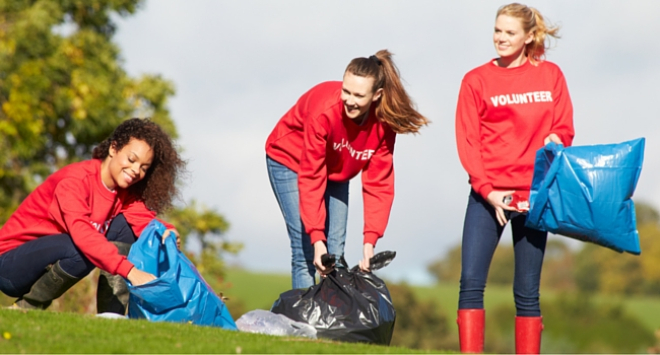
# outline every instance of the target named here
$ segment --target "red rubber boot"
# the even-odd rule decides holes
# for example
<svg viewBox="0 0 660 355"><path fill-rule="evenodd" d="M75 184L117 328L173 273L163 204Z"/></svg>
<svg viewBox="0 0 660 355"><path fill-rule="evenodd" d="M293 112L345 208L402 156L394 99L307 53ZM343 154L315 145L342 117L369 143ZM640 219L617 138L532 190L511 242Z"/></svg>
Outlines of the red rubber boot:
<svg viewBox="0 0 660 355"><path fill-rule="evenodd" d="M540 354L541 335L542 329L543 331L542 317L519 317L517 316L515 320L515 340L516 354Z"/></svg>
<svg viewBox="0 0 660 355"><path fill-rule="evenodd" d="M458 309L458 315L457 322L459 330L459 339L461 352L466 353L482 353L484 348L485 311L484 309Z"/></svg>

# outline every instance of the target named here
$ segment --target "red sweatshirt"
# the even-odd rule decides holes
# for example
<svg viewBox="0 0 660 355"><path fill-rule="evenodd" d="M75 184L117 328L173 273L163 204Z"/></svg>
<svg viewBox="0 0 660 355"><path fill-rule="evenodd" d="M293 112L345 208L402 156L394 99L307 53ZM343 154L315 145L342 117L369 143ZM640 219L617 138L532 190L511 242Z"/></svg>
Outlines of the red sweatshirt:
<svg viewBox="0 0 660 355"><path fill-rule="evenodd" d="M297 173L300 196L300 213L306 232L310 235L312 244L320 240L326 241L325 230L326 211L324 196L326 190L327 180L339 182L348 181L362 171L364 215L364 243L374 244L383 235L387 224L394 196L394 184L393 153L396 135L387 124L380 121L375 117L373 106L365 123L360 126L345 115L342 101L340 97L342 82L325 82L316 86L303 95L293 107L281 118L267 140L266 151L270 158L284 165Z"/></svg>
<svg viewBox="0 0 660 355"><path fill-rule="evenodd" d="M109 191L102 182L100 170L101 160L93 159L66 166L50 176L26 198L0 230L0 255L32 240L42 237L57 234L69 234L75 244L94 265L108 272L126 277L133 266L125 257L119 254L117 248L103 236L112 220L118 213L123 213L137 237L150 221L155 218L156 213L147 209L143 202L130 195L127 190ZM166 223L167 228L174 227Z"/></svg>
<svg viewBox="0 0 660 355"><path fill-rule="evenodd" d="M519 67L513 68L501 68L489 62L468 72L463 79L459 95L456 116L456 135L459 158L469 177L472 188L486 199L492 190L516 190L518 195L527 200L531 186L536 151L544 145L544 139L551 133L555 133L561 140L565 146L570 146L574 137L573 118L573 109L564 77L559 67L550 62L544 61L535 66L529 61Z"/></svg>

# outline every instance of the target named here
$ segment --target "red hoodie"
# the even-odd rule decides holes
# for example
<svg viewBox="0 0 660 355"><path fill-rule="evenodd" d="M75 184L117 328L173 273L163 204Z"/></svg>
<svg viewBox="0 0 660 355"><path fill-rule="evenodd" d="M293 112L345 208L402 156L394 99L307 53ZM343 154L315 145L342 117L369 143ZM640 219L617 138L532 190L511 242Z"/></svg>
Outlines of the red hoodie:
<svg viewBox="0 0 660 355"><path fill-rule="evenodd" d="M266 144L267 155L272 159L284 165L298 174L298 183L300 194L300 213L306 232L310 235L312 244L320 240L326 241L325 230L326 211L324 199L327 180L339 182L348 181L362 171L362 178L364 209L364 243L376 244L377 239L383 236L388 221L394 195L393 153L396 134L387 124L382 122L375 117L373 106L365 123L358 125L345 115L341 95L342 82L325 82L316 86L303 95L298 101L280 120L268 138Z"/></svg>
<svg viewBox="0 0 660 355"><path fill-rule="evenodd" d="M556 133L565 146L570 146L574 137L573 118L573 109L564 77L559 67L550 62L544 61L534 65L529 61L519 67L511 68L499 67L489 62L468 72L463 79L459 95L456 116L456 136L459 158L469 177L472 188L486 199L492 190L515 190L523 199L528 199L531 185L536 151L544 145L544 139L551 133Z"/></svg>
<svg viewBox="0 0 660 355"><path fill-rule="evenodd" d="M0 230L0 255L23 244L41 237L58 234L69 234L75 244L94 265L108 272L126 277L133 266L125 257L119 254L117 249L104 235L113 218L122 212L137 237L150 221L155 218L156 213L150 210L140 201L123 189L111 192L102 183L100 170L101 160L93 159L66 166L50 176L26 198ZM174 227L166 223L167 228Z"/></svg>

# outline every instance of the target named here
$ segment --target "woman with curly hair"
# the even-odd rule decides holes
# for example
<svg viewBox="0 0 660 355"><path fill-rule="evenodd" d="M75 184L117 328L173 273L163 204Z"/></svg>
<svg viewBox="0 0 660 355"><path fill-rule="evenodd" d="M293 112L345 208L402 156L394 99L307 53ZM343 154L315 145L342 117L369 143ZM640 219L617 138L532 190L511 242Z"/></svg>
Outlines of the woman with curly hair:
<svg viewBox="0 0 660 355"><path fill-rule="evenodd" d="M266 145L268 171L272 187L283 214L289 235L292 252L292 288L306 288L314 285L316 270L323 276L334 269L324 266L321 257L328 252L340 259L344 252L347 221L349 180L361 173L362 179L364 214L363 257L358 266L368 272L377 240L383 236L388 220L394 196L393 152L396 134L415 133L428 122L414 107L401 82L400 76L388 50L382 50L371 56L353 59L346 68L342 81L325 82L317 85L304 94L292 108L281 118L268 138Z"/></svg>
<svg viewBox="0 0 660 355"><path fill-rule="evenodd" d="M150 221L170 206L177 191L175 182L184 165L170 137L156 124L150 120L133 118L120 124L111 135L94 149L92 159L68 165L51 175L27 197L0 230L0 291L17 299L13 307L43 309L96 267L102 270L96 299L98 312L125 313L128 298L124 277L134 285L141 285L155 279L154 275L139 270L125 258L131 245ZM171 233L178 234L172 225L165 223Z"/></svg>

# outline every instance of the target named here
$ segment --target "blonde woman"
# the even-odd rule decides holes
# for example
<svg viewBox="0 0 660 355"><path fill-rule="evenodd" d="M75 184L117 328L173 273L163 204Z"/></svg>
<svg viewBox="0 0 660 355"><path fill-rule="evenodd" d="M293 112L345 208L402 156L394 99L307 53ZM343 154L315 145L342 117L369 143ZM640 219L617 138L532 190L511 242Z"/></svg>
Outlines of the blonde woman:
<svg viewBox="0 0 660 355"><path fill-rule="evenodd" d="M540 275L548 233L525 227L525 222L535 154L538 149L551 141L566 146L571 145L574 135L572 106L564 76L557 65L544 60L547 36L557 37L557 28L547 26L543 17L536 9L514 3L499 8L496 17L493 40L498 57L468 72L462 81L456 113L456 138L460 160L469 177L471 188L464 224L462 246L462 268L460 285L458 319L461 352L483 352L485 312L483 298L490 262L505 225L511 220L515 256L514 297L516 308L516 353L539 353L542 323L539 301Z"/></svg>

